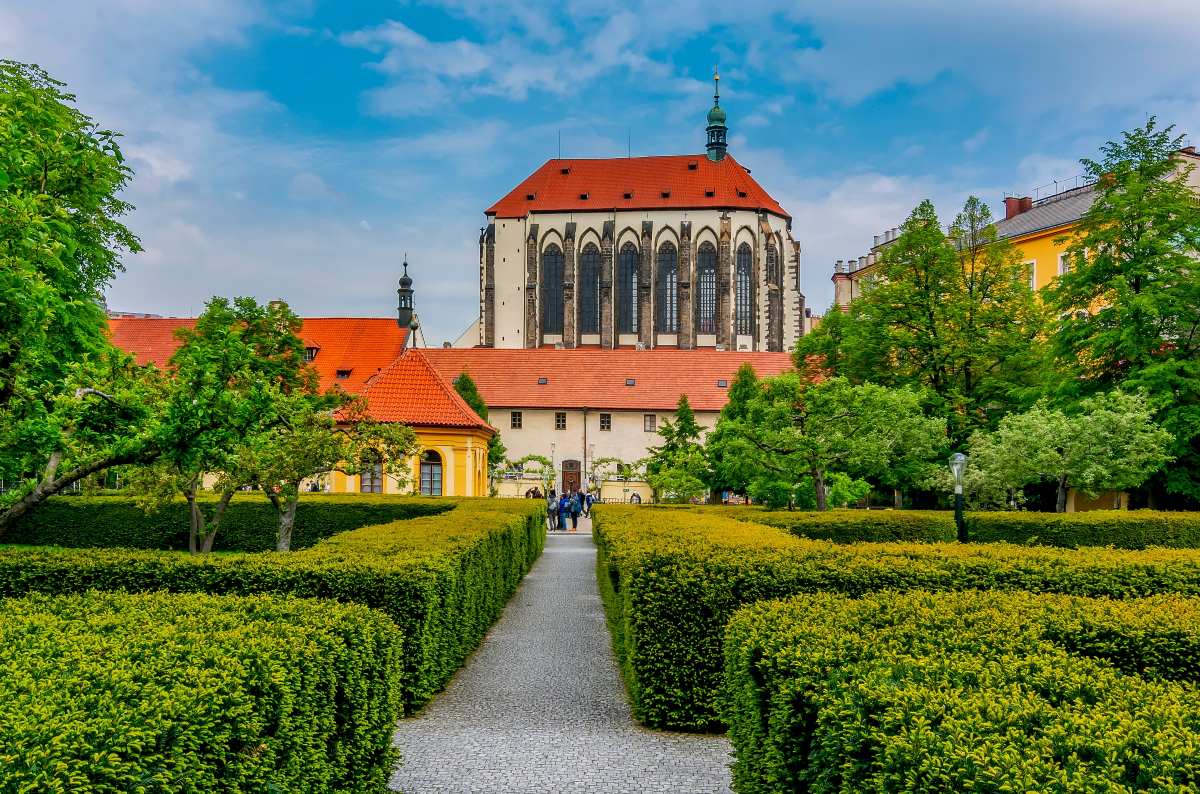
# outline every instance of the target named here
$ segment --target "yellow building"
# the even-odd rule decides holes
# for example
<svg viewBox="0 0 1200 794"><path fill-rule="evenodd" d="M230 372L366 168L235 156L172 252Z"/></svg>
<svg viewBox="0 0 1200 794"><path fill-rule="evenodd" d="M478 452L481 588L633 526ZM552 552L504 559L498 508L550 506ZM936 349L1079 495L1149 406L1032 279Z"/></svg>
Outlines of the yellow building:
<svg viewBox="0 0 1200 794"><path fill-rule="evenodd" d="M1069 266L1064 253L1071 243L1072 233L1080 219L1092 205L1096 195L1094 184L1073 180L1068 183L1056 183L1054 192L1044 196L1013 196L1004 199L1005 217L995 224L999 238L1011 242L1028 266L1031 289L1039 290L1047 286ZM869 253L855 259L837 260L832 278L835 287L834 306L843 310L868 287L875 274L877 263L883 250L899 236L899 228L893 228L875 236ZM1176 156L1181 166L1196 165L1190 176L1190 183L1200 193L1200 157L1194 145L1179 150Z"/></svg>
<svg viewBox="0 0 1200 794"><path fill-rule="evenodd" d="M420 349L407 349L387 367L367 381L363 394L367 400L369 416L379 422L401 422L413 428L420 444L420 452L411 460L406 484L385 473L382 460L375 468L360 475L330 474L327 484L329 491L337 493L411 493L433 496L488 496L487 445L496 431L477 415L442 375L430 363Z"/></svg>

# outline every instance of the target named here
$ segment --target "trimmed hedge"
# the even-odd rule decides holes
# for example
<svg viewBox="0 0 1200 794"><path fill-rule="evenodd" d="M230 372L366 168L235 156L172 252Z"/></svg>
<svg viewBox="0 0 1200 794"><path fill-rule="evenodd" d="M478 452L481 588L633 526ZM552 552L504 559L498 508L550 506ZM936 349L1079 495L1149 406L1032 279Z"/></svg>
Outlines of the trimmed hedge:
<svg viewBox="0 0 1200 794"><path fill-rule="evenodd" d="M693 730L719 729L715 695L722 679L722 639L728 618L742 605L809 592L829 591L856 596L883 590L1026 590L1098 597L1129 598L1163 593L1200 594L1200 552L1185 550L1120 551L1109 549L1075 550L1019 547L1007 544L836 544L797 538L777 529L701 511L645 511L633 506L604 505L594 513L593 527L600 554L600 586L635 716L649 726Z"/></svg>
<svg viewBox="0 0 1200 794"><path fill-rule="evenodd" d="M1002 542L1075 548L1090 546L1109 546L1128 549L1143 549L1151 547L1182 548L1200 548L1200 512L1094 511L1073 513L1007 512L970 512L965 516L970 542ZM947 511L887 510L836 510L825 512L768 511L757 507L724 508L728 515L745 521L783 528L798 536L844 543L900 541L935 542L954 542L956 537L953 514Z"/></svg>
<svg viewBox="0 0 1200 794"><path fill-rule="evenodd" d="M274 553L201 555L122 549L69 549L9 546L0 549L0 596L17 596L33 592L56 594L98 590L198 592L239 595L270 594L333 599L380 609L400 627L404 643L404 704L410 713L439 691L481 640L543 547L545 534L544 504L537 500L462 499L449 513L369 526L335 535L306 550L284 554Z"/></svg>
<svg viewBox="0 0 1200 794"><path fill-rule="evenodd" d="M742 609L730 621L725 646L726 674L723 709L736 754L732 780L739 794L786 792L1105 791L1192 791L1200 784L1200 702L1195 685L1200 674L1200 601L1174 596L1122 602L1025 593L877 594L858 600L821 593Z"/></svg>
<svg viewBox="0 0 1200 794"><path fill-rule="evenodd" d="M189 506L181 499L162 509L149 513L134 499L125 496L53 497L25 516L0 537L0 543L73 547L118 547L169 550L188 548ZM292 540L293 550L308 547L329 536L368 525L441 513L453 508L452 500L357 494L304 494L299 501ZM226 509L214 545L214 551L274 551L279 525L279 514L261 492L237 493Z"/></svg>
<svg viewBox="0 0 1200 794"><path fill-rule="evenodd" d="M0 790L50 792L383 791L397 755L390 741L401 708L402 634L386 616L364 607L265 597L242 598L202 595L88 593L61 597L36 596L0 602Z"/></svg>

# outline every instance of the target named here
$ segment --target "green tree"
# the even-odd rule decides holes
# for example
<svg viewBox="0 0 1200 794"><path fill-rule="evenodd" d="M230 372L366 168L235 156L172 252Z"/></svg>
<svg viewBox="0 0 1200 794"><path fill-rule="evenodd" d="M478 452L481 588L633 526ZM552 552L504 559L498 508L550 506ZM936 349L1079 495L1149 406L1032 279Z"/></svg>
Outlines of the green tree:
<svg viewBox="0 0 1200 794"><path fill-rule="evenodd" d="M1159 482L1169 492L1200 500L1200 277L1196 271L1200 250L1200 200L1187 182L1192 169L1175 158L1183 139L1169 126L1161 130L1154 118L1102 147L1100 160L1083 159L1086 174L1097 181L1096 198L1076 228L1067 250L1071 268L1048 292L1049 300L1062 318L1054 342L1059 368L1068 375L1060 380L1059 398L1070 401L1078 394L1096 394L1117 387L1146 393L1159 421L1174 437L1174 465L1160 473Z"/></svg>
<svg viewBox="0 0 1200 794"><path fill-rule="evenodd" d="M701 439L703 430L698 424L686 394L680 394L674 420L664 420L656 432L664 440L660 446L650 448L645 462L646 476L657 497L666 501L687 502L704 495L707 491L706 482L710 477Z"/></svg>
<svg viewBox="0 0 1200 794"><path fill-rule="evenodd" d="M733 431L739 421L744 420L759 389L758 378L751 364L745 361L739 368L729 387L727 403L722 407L716 426L707 435L705 441L705 453L711 473L710 484L714 490L729 489L737 493L748 494L754 472L746 465L746 441Z"/></svg>
<svg viewBox="0 0 1200 794"><path fill-rule="evenodd" d="M1011 244L998 239L988 206L971 196L946 234L930 201L923 201L907 219L897 240L883 251L875 276L845 314L833 311L814 333L801 339L796 352L798 369L808 370L810 356L816 356L826 370L859 383L872 382L888 386L912 386L928 390L933 399L932 410L946 418L952 439L965 439L972 429L988 426L1005 411L1028 403L1040 385L1045 367L1042 340L1044 312L1031 290L1026 269Z"/></svg>
<svg viewBox="0 0 1200 794"><path fill-rule="evenodd" d="M157 389L153 379L107 343L101 291L120 269L120 256L142 250L137 238L118 220L132 208L118 197L133 174L123 161L115 133L104 129L74 107L74 97L38 67L0 60L0 477L9 490L0 500L0 529L47 497L105 467L109 458L129 462L146 427L140 400Z"/></svg>
<svg viewBox="0 0 1200 794"><path fill-rule="evenodd" d="M282 301L261 305L249 298L212 298L192 329L179 329L181 344L169 361L170 389L163 404L152 444L157 453L153 465L130 477L131 485L152 501L161 501L170 493L182 493L190 507L189 549L194 553L210 552L225 510L238 489L255 481L252 450L254 436L284 422L283 408L291 396L317 394L317 373L305 363L303 343L298 336L301 321ZM219 497L214 503L200 497L207 478Z"/></svg>
<svg viewBox="0 0 1200 794"><path fill-rule="evenodd" d="M380 463L382 476L392 477L403 488L412 474L411 458L419 448L417 436L411 427L398 423L381 423L370 418L364 397L349 397L339 390L321 396L306 392L280 396L275 405L280 421L249 439L240 455L239 468L248 472L253 483L263 489L280 516L276 550L281 552L290 550L296 513L304 482L338 471L348 475L360 474Z"/></svg>
<svg viewBox="0 0 1200 794"><path fill-rule="evenodd" d="M1004 417L994 432L978 432L970 438L970 467L981 474L980 488L990 488L993 495L1045 480L1053 481L1057 489L1056 511L1065 512L1069 488L1074 487L1093 497L1105 490L1119 491L1141 485L1146 478L1170 459L1168 450L1173 438L1153 421L1153 412L1145 397L1116 391L1082 400L1079 413L1069 415L1040 402L1028 411Z"/></svg>
<svg viewBox="0 0 1200 794"><path fill-rule="evenodd" d="M465 369L453 382L455 389L464 400L484 421L488 421L488 409L475 383ZM488 452L488 464L489 478L494 480L507 464L506 456L507 451L498 431L489 439Z"/></svg>
<svg viewBox="0 0 1200 794"><path fill-rule="evenodd" d="M819 511L827 508L829 474L838 471L857 479L885 468L902 454L901 444L926 435L925 445L933 447L945 434L943 422L923 416L919 395L909 389L892 389L874 384L856 385L840 376L812 384L794 372L762 380L762 387L743 420L731 420L729 431L746 440L747 463L754 470L758 493L781 489L794 493L810 481Z"/></svg>

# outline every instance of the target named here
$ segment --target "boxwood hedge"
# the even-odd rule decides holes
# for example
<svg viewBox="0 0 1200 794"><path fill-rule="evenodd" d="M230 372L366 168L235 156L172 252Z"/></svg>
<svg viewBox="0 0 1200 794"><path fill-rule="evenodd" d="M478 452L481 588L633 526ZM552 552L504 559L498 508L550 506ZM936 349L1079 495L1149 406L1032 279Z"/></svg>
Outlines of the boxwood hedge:
<svg viewBox="0 0 1200 794"><path fill-rule="evenodd" d="M857 600L826 593L746 607L730 621L725 645L726 677L722 709L735 750L734 789L741 794L777 792L1114 791L1190 791L1200 784L1200 708L1196 685L1200 670L1200 600L1173 596L1124 602L1025 593L877 593Z"/></svg>
<svg viewBox="0 0 1200 794"><path fill-rule="evenodd" d="M825 591L855 595L887 590L1025 590L1099 597L1129 598L1162 593L1200 594L1200 552L1187 550L1062 549L994 544L889 543L844 545L798 538L781 530L702 511L673 510L647 511L631 506L605 505L594 513L594 529L600 553L600 587L635 715L649 726L707 731L720 726L714 697L722 678L722 639L726 623L739 606L801 593Z"/></svg>
<svg viewBox="0 0 1200 794"><path fill-rule="evenodd" d="M1074 513L1006 512L969 512L965 516L970 542L999 542L1066 547L1103 546L1131 549L1155 547L1180 548L1200 548L1200 513L1140 511L1094 511ZM836 510L825 512L768 511L757 507L726 508L728 515L747 521L783 528L798 536L844 543L897 541L948 542L957 540L952 513L946 511Z"/></svg>
<svg viewBox="0 0 1200 794"><path fill-rule="evenodd" d="M401 710L402 635L386 616L365 607L260 596L248 598L200 595L92 593L66 596L32 596L0 603L0 791L52 792L383 791L395 759L390 737Z"/></svg>
<svg viewBox="0 0 1200 794"><path fill-rule="evenodd" d="M270 594L333 599L377 608L392 618L404 636L404 704L412 712L440 689L480 641L544 546L544 504L535 500L456 500L454 509L441 514L369 526L329 537L309 549L288 553L232 553L196 556L185 553L126 549L71 549L19 546L0 547L0 596L17 596L32 592L56 594L98 590L199 592L231 595Z"/></svg>
<svg viewBox="0 0 1200 794"><path fill-rule="evenodd" d="M151 549L188 549L188 505L182 500L148 513L135 499L123 496L71 496L52 498L21 519L0 538L3 543L73 547L121 547ZM294 549L306 548L331 535L368 525L441 513L453 508L453 500L355 494L342 495L304 494L298 505L292 544ZM220 551L274 551L279 523L278 513L261 492L238 493L226 508L213 549Z"/></svg>

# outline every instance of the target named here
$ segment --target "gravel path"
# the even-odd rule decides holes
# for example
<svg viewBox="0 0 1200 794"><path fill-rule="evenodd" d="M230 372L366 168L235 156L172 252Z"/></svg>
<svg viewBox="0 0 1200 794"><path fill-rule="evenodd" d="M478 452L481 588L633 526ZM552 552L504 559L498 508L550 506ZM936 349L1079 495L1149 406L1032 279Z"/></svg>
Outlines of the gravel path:
<svg viewBox="0 0 1200 794"><path fill-rule="evenodd" d="M724 737L659 732L641 728L633 721L621 684L595 580L596 551L588 527L581 523L580 534L550 535L544 553L519 588L481 646L446 689L418 715L400 722L394 741L403 754L403 765L392 775L391 786L408 794L607 792L701 794L729 792L729 744Z"/></svg>

